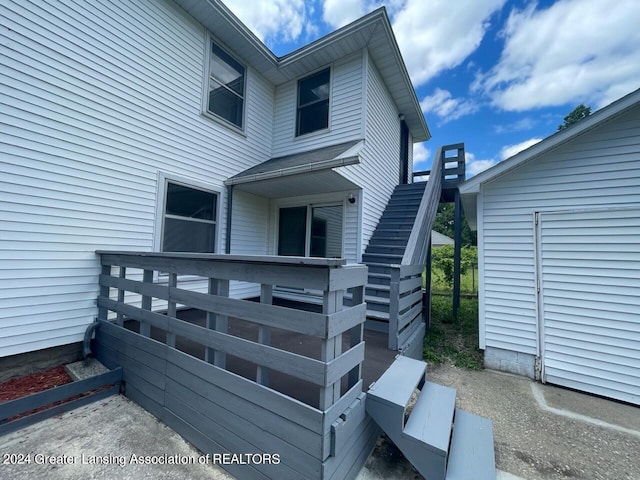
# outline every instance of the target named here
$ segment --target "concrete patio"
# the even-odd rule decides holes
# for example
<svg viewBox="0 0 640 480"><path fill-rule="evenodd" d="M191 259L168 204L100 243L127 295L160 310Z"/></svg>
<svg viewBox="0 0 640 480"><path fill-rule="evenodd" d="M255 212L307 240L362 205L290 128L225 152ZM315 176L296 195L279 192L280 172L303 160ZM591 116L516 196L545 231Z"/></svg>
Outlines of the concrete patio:
<svg viewBox="0 0 640 480"><path fill-rule="evenodd" d="M428 369L429 380L457 388L459 407L493 419L498 479L554 480L571 479L599 480L603 479L632 480L640 478L640 464L636 453L640 451L640 408L551 386L541 385L520 377L488 371L473 371L438 365ZM92 479L233 479L213 462L213 456L198 451L151 415L124 397L114 396L39 423L0 438L0 453L7 454L31 454L31 462L20 465L10 462L0 463L0 478L9 480L26 478L59 480ZM359 476L359 480L386 479L420 479L419 475L394 447L382 437ZM242 461L242 458L218 458L219 461Z"/></svg>

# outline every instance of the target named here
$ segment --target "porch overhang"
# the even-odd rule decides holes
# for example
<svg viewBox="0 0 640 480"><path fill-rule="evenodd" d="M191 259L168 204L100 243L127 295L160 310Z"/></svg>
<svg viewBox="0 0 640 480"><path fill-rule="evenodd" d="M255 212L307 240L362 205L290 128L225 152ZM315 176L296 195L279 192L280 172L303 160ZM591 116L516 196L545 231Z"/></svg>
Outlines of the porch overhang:
<svg viewBox="0 0 640 480"><path fill-rule="evenodd" d="M299 153L273 158L246 170L226 180L225 185L232 186L237 190L244 191L267 198L277 198L333 192L361 188L356 184L350 181L338 173L334 169L350 165L354 165L360 162L359 153L364 145L363 139L348 142Z"/></svg>

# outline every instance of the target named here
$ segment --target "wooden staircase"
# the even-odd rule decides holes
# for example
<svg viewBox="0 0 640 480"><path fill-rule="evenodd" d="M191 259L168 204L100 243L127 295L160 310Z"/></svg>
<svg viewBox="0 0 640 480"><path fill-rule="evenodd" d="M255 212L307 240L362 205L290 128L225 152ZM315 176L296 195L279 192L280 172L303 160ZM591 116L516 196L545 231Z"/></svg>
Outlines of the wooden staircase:
<svg viewBox="0 0 640 480"><path fill-rule="evenodd" d="M374 320L387 322L389 318L391 266L401 264L410 234L415 221L425 188L426 182L398 185L395 189L361 259L369 268L368 282L365 293L365 299L367 303L367 318Z"/></svg>
<svg viewBox="0 0 640 480"><path fill-rule="evenodd" d="M426 480L495 480L496 476L492 423L487 419L455 408L457 390L426 381L426 363L399 355L389 368L369 389L366 399L366 409L369 414ZM409 401L416 388L421 390L413 409L407 414Z"/></svg>

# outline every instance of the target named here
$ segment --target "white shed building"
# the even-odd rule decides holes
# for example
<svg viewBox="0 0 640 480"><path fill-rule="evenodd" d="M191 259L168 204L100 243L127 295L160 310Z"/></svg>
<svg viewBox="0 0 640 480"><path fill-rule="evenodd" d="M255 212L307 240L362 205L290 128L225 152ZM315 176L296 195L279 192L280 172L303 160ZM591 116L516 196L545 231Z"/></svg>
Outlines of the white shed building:
<svg viewBox="0 0 640 480"><path fill-rule="evenodd" d="M490 367L521 374L549 382L640 405L640 90L636 90L576 124L557 133L462 184L460 189L467 219L478 234L479 266L479 313L480 347L485 350L485 364Z"/></svg>

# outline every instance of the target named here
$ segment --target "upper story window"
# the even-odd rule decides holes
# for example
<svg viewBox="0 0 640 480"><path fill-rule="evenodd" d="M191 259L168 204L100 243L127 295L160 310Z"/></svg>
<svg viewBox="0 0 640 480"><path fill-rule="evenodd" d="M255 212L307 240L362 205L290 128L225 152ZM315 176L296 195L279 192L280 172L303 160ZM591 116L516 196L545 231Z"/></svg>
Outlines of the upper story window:
<svg viewBox="0 0 640 480"><path fill-rule="evenodd" d="M298 81L297 117L296 126L296 137L319 130L328 128L329 124L330 73L330 68L323 70Z"/></svg>
<svg viewBox="0 0 640 480"><path fill-rule="evenodd" d="M211 253L215 252L216 239L218 194L210 191L199 189L168 181L166 187L165 208L163 213L162 244L161 250L165 252L190 252Z"/></svg>
<svg viewBox="0 0 640 480"><path fill-rule="evenodd" d="M244 121L244 108L246 73L246 69L212 40L209 55L208 95L206 108L208 112L242 129Z"/></svg>

